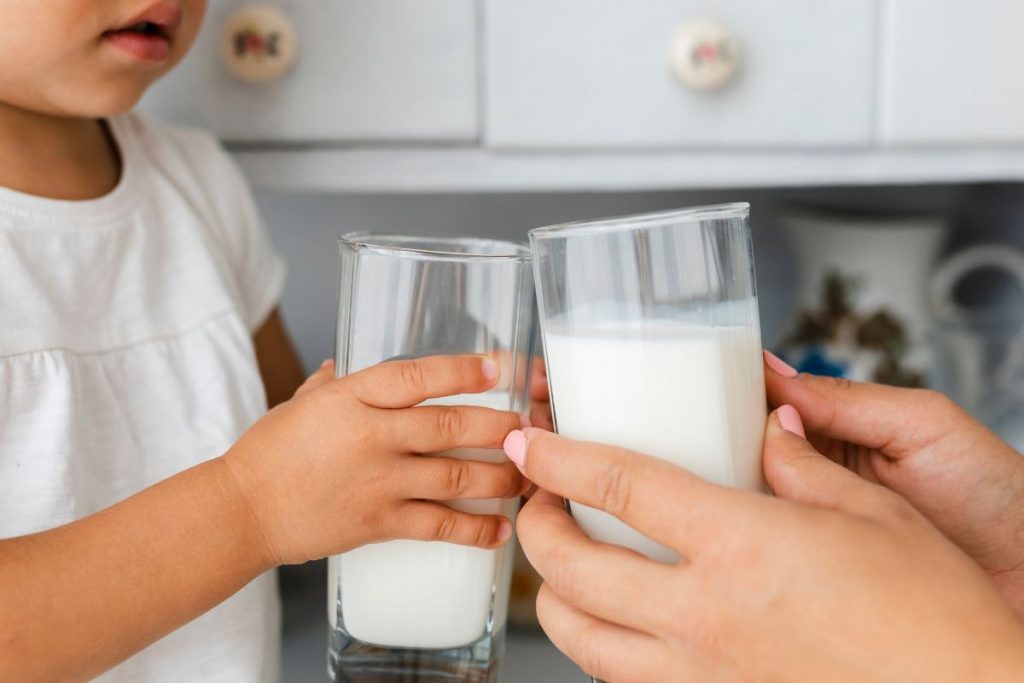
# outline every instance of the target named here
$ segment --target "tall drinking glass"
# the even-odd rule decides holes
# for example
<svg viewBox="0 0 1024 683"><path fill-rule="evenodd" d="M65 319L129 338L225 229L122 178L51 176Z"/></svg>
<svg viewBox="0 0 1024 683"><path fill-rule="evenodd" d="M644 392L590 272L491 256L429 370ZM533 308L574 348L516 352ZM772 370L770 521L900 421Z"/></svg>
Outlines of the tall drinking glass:
<svg viewBox="0 0 1024 683"><path fill-rule="evenodd" d="M432 402L484 406L523 413L528 410L534 303L529 251L523 246L497 241L451 238L425 238L357 233L340 238L339 306L336 347L336 368L340 377L390 359L454 353L487 354L497 361L502 372L498 387L483 394L454 396ZM350 683L397 681L495 681L503 648L513 548L512 541L495 551L443 543L402 540L369 545L328 559L329 673L332 681ZM448 503L462 511L514 517L519 501L494 499ZM457 449L443 455L492 462L505 461L500 449Z"/></svg>
<svg viewBox="0 0 1024 683"><path fill-rule="evenodd" d="M730 204L538 228L530 232L548 378L556 429L561 435L628 448L665 459L715 483L747 489L762 489L761 454L766 408L759 322L747 204ZM677 562L678 556L606 513L570 501L573 516L586 533L595 539L628 547L660 561Z"/></svg>

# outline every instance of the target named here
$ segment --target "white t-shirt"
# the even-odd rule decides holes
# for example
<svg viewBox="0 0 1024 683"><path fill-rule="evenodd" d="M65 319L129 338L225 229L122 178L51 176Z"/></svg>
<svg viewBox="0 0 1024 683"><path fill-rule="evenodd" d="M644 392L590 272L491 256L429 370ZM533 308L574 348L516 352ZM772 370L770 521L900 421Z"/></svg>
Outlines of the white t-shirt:
<svg viewBox="0 0 1024 683"><path fill-rule="evenodd" d="M202 133L161 126L134 114L109 122L124 163L120 183L109 195L89 201L62 201L36 197L0 188L0 539L52 528L91 514L188 467L221 454L267 409L251 337L275 306L283 287L284 265L271 246L243 177L212 137ZM279 607L273 571L256 579L225 602L97 679L106 682L267 682L279 679ZM61 648L61 633L53 633L53 648Z"/></svg>

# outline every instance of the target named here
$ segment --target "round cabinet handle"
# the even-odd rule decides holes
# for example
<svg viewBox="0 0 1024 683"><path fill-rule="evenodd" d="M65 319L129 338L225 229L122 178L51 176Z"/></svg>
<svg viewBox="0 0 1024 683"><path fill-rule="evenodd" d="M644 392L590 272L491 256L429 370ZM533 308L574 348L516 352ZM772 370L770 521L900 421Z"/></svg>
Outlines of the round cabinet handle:
<svg viewBox="0 0 1024 683"><path fill-rule="evenodd" d="M727 28L718 22L707 20L695 20L682 25L676 30L671 49L671 68L674 76L681 84L693 90L702 91L720 90L734 80L739 66L740 52L737 40Z"/></svg>
<svg viewBox="0 0 1024 683"><path fill-rule="evenodd" d="M299 54L298 34L291 19L279 9L268 5L249 5L240 8L230 14L223 27L221 49L222 58L227 71L237 79L251 83L264 83L280 79L293 69Z"/></svg>

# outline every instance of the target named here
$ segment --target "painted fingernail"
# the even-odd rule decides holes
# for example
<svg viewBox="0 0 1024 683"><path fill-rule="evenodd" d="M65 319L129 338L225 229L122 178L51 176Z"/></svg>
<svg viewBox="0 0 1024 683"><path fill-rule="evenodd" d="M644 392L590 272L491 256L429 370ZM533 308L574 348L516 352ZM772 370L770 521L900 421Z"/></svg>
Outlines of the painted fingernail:
<svg viewBox="0 0 1024 683"><path fill-rule="evenodd" d="M527 441L525 433L520 430L516 430L509 433L504 441L503 446L504 451L509 459L522 471L524 471L527 446Z"/></svg>
<svg viewBox="0 0 1024 683"><path fill-rule="evenodd" d="M782 405L777 411L779 422L783 429L802 438L806 438L806 436L802 420L797 410L792 405Z"/></svg>
<svg viewBox="0 0 1024 683"><path fill-rule="evenodd" d="M497 538L499 542L503 543L512 537L513 527L511 523L508 519L503 518L499 523L497 534Z"/></svg>
<svg viewBox="0 0 1024 683"><path fill-rule="evenodd" d="M763 353L766 364L776 373L786 378L791 378L795 377L799 374L797 370L788 364L776 355L770 351L764 349Z"/></svg>
<svg viewBox="0 0 1024 683"><path fill-rule="evenodd" d="M332 364L333 363L333 359L326 359L321 363L320 368L324 368Z"/></svg>
<svg viewBox="0 0 1024 683"><path fill-rule="evenodd" d="M498 369L496 364L491 360L487 358L484 358L481 363L481 371L487 381L493 381L497 379L498 375Z"/></svg>

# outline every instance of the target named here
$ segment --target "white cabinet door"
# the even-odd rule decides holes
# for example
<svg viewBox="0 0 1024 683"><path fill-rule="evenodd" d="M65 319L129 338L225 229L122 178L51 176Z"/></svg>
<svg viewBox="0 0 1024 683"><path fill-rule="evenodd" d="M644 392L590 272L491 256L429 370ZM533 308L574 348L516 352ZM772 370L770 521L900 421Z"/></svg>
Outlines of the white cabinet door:
<svg viewBox="0 0 1024 683"><path fill-rule="evenodd" d="M212 0L203 30L190 56L164 82L156 84L143 107L173 121L202 125L229 140L268 141L399 140L475 140L478 136L476 4L473 0L294 0L275 3L296 25L300 53L294 71L276 81L260 84L242 82L229 75L221 60L222 29L230 14L247 3L230 0Z"/></svg>
<svg viewBox="0 0 1024 683"><path fill-rule="evenodd" d="M893 144L991 143L1024 141L1024 2L1016 0L888 0L884 6L882 67L881 130L883 141Z"/></svg>
<svg viewBox="0 0 1024 683"><path fill-rule="evenodd" d="M723 3L704 0L486 0L486 138L492 145L524 148L826 146L868 145L873 136L876 0L732 0ZM672 74L669 61L677 28L685 23L706 18L714 19L734 36L740 52L735 80L720 90L704 91L685 88Z"/></svg>

